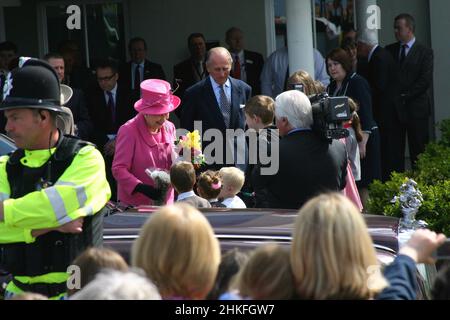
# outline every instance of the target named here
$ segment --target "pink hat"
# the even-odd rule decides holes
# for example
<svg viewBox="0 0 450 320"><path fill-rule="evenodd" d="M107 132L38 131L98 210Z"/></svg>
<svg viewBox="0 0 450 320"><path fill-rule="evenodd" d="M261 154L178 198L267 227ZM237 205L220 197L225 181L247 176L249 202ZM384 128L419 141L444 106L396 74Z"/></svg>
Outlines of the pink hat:
<svg viewBox="0 0 450 320"><path fill-rule="evenodd" d="M141 99L137 101L134 105L135 110L140 113L154 115L158 115L168 113L176 109L180 105L181 101L179 97L173 95L171 91L171 87L169 83L163 80L157 79L149 79L144 81L140 83L141 95Z"/></svg>

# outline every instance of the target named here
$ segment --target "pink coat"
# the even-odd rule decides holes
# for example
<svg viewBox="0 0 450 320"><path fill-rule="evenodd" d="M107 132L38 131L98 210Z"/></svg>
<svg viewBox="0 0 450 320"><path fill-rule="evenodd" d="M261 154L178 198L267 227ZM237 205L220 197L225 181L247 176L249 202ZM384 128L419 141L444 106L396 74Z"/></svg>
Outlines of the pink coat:
<svg viewBox="0 0 450 320"><path fill-rule="evenodd" d="M147 128L144 116L139 114L120 127L117 136L116 141L114 158L112 166L112 172L117 182L118 190L118 200L123 203L129 205L152 205L152 200L139 193L132 193L138 183L144 183L154 186L153 180L145 173L145 169L153 167L169 171L172 164L172 156L173 144L175 140L175 126L169 121L165 122L159 133L155 134L151 134ZM171 187L166 198L166 203L173 203L174 197L174 191Z"/></svg>

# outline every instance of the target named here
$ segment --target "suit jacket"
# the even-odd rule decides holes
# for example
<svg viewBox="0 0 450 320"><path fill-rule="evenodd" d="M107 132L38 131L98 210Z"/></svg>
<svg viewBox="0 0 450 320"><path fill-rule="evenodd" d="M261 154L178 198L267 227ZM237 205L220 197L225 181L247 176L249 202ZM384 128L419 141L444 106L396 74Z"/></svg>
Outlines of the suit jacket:
<svg viewBox="0 0 450 320"><path fill-rule="evenodd" d="M254 185L255 189L267 190L267 202L263 207L278 208L299 209L307 200L321 193L328 191L338 191L344 189L346 184L347 166L347 155L345 146L342 142L335 140L330 144L311 131L296 131L282 138L279 144L279 171L274 175L264 175L254 176L252 180Z"/></svg>
<svg viewBox="0 0 450 320"><path fill-rule="evenodd" d="M226 127L223 116L215 96L210 78L209 77L197 83L187 90L182 101L181 112L180 127L190 131L194 131L194 121L202 121L202 128L203 132L212 128L220 130L225 142L226 132ZM245 129L245 117L243 109L239 106L246 103L251 96L251 87L242 81L229 77L231 84L231 112L230 125L229 129ZM210 141L203 141L203 149L210 143ZM226 156L226 143L224 143L223 155Z"/></svg>
<svg viewBox="0 0 450 320"><path fill-rule="evenodd" d="M247 77L247 82L252 88L252 95L256 95L261 94L261 87L260 78L264 63L264 60L262 55L256 52L245 50L244 49L245 69Z"/></svg>
<svg viewBox="0 0 450 320"><path fill-rule="evenodd" d="M107 102L105 98L104 92L97 84L94 89L89 92L88 97L88 101L90 116L95 129L92 135L92 141L102 150L105 143L109 140L106 134L117 134L118 128L132 118L137 114L131 101L131 92L121 85L117 85L115 111L116 109L116 122L112 123L112 115L107 105Z"/></svg>
<svg viewBox="0 0 450 320"><path fill-rule="evenodd" d="M151 62L146 59L144 63L144 67L143 80L150 79L159 79L166 80L166 77L161 65L156 63ZM118 82L127 89L131 90L134 79L132 79L131 66L132 62L131 61L121 66L119 74L120 76ZM133 102L137 101L140 96L140 88L136 89L136 87L132 92Z"/></svg>
<svg viewBox="0 0 450 320"><path fill-rule="evenodd" d="M383 126L388 121L394 117L395 113L395 107L394 103L397 89L398 82L396 78L397 74L395 70L396 67L394 59L388 51L380 46L377 46L372 55L371 60L367 62L366 58L364 62L367 64L367 68L361 70L358 67L358 72L368 81L372 91L372 109L375 120L379 125Z"/></svg>
<svg viewBox="0 0 450 320"><path fill-rule="evenodd" d="M433 50L416 41L401 65L399 60L400 48L400 43L398 42L387 46L386 48L391 54L396 62L397 66L396 70L398 77L399 93L396 98L396 106L401 120L407 120L410 115L414 118L423 118L429 116L431 109L431 98L430 89L432 85L433 77Z"/></svg>
<svg viewBox="0 0 450 320"><path fill-rule="evenodd" d="M90 119L89 112L86 103L85 97L83 91L73 88L73 94L70 100L66 103L66 107L68 107L72 111L74 122L78 129L76 133L77 136L84 140L89 140L93 129L92 123Z"/></svg>
<svg viewBox="0 0 450 320"><path fill-rule="evenodd" d="M196 208L210 208L211 206L211 205L208 200L207 200L196 195L180 200L177 200L177 202L184 202L189 204Z"/></svg>
<svg viewBox="0 0 450 320"><path fill-rule="evenodd" d="M175 127L172 122L166 121L158 134L150 134L143 115L140 113L119 128L116 143L114 158L112 166L112 173L117 182L118 192L118 200L129 205L151 205L153 201L139 192L132 193L138 184L142 183L155 186L155 182L144 172L148 168L156 168L169 171L172 165L172 159L173 143L175 139ZM173 203L174 195L174 189L170 186L165 200L167 205Z"/></svg>
<svg viewBox="0 0 450 320"><path fill-rule="evenodd" d="M202 127L203 131L212 128L219 129L224 135L226 128L224 119L214 93L210 77L209 77L188 88L185 94L182 103L182 108L181 127L190 131L194 130L194 121L202 121ZM243 111L240 107L241 104L245 104L251 96L251 87L244 82L230 77L231 85L231 114L230 129L244 129L245 125L245 116Z"/></svg>
<svg viewBox="0 0 450 320"><path fill-rule="evenodd" d="M66 73L63 80L63 84L65 84L71 87L72 88L74 88L82 90L86 90L91 83L96 82L95 76L93 74L89 69L83 66L74 66L71 73L69 74Z"/></svg>
<svg viewBox="0 0 450 320"><path fill-rule="evenodd" d="M173 88L176 88L177 86L176 82L178 82L179 87L174 94L183 99L184 94L187 89L207 76L209 75L206 69L206 65L203 66L204 71L202 75L198 74L197 67L194 61L190 58L185 60L174 66L173 73L174 71L174 81ZM175 111L178 117L181 117L181 108L177 108Z"/></svg>

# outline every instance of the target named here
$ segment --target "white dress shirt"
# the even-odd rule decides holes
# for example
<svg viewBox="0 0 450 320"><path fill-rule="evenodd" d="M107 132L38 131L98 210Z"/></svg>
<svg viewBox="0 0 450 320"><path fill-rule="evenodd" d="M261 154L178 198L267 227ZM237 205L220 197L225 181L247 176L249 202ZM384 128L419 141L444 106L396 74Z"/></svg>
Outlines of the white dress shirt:
<svg viewBox="0 0 450 320"><path fill-rule="evenodd" d="M285 90L286 75L288 70L288 64L289 60L287 47L283 47L272 53L267 60L264 65L261 76L261 86L262 94L270 96L274 98ZM326 71L326 64L324 59L318 50L314 49L314 62L315 80L320 81L325 87L330 83L329 77ZM290 71L290 74L298 70Z"/></svg>

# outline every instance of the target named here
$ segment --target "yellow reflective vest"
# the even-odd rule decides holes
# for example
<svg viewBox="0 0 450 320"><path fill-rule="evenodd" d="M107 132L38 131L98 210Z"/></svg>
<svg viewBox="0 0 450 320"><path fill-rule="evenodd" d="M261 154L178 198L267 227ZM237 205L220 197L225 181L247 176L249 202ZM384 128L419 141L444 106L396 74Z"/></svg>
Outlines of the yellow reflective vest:
<svg viewBox="0 0 450 320"><path fill-rule="evenodd" d="M81 148L74 157L71 163L58 179L55 184L47 188L29 193L22 197L14 199L10 198L11 191L6 170L6 166L9 156L0 157L0 201L3 201L4 211L4 221L0 223L0 244L21 243L33 243L36 239L32 237L31 231L37 229L55 228L79 218L93 215L103 208L111 196L111 191L105 175L105 166L103 158L99 151L92 145L88 145ZM56 148L50 150L24 150L24 156L19 160L24 167L36 168L43 166L54 152ZM33 277L15 277L22 283L53 283L66 281L68 274L59 272L45 274ZM10 283L7 290L14 292L20 291L14 284Z"/></svg>

